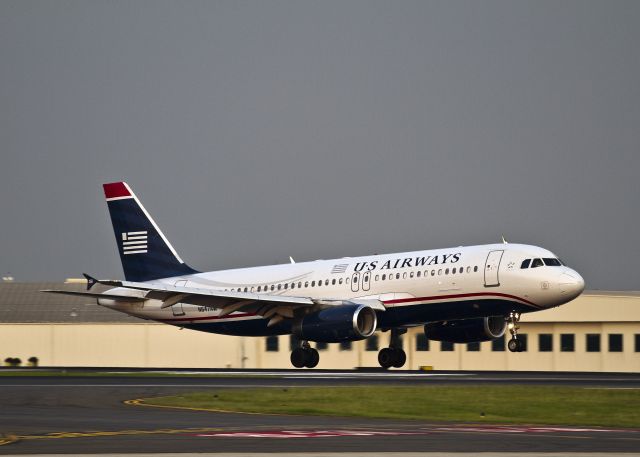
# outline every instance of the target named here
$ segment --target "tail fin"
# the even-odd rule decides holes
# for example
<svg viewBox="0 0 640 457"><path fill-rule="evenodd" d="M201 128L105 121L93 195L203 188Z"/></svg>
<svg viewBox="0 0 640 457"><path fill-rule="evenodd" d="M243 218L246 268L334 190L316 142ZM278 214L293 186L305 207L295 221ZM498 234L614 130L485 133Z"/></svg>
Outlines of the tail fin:
<svg viewBox="0 0 640 457"><path fill-rule="evenodd" d="M125 182L116 182L103 185L121 260L126 280L140 282L163 278L197 273L197 271L185 264L161 231L130 188Z"/></svg>

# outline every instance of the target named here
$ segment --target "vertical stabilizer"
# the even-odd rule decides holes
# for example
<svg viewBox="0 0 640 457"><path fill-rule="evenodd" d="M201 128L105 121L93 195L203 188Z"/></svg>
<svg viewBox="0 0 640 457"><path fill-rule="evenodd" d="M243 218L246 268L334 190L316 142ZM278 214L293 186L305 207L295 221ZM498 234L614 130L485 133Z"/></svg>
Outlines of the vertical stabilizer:
<svg viewBox="0 0 640 457"><path fill-rule="evenodd" d="M105 195L126 280L138 282L197 273L198 272L185 264L125 181L103 184Z"/></svg>

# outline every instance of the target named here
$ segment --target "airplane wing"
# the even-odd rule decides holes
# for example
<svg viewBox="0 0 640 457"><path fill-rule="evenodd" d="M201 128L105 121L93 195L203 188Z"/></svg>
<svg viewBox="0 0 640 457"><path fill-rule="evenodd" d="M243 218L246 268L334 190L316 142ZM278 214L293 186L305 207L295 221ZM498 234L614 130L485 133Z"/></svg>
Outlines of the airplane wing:
<svg viewBox="0 0 640 457"><path fill-rule="evenodd" d="M87 292L72 292L47 290L46 292L109 298L117 300L136 301L151 299L162 301L162 308L170 307L178 303L190 304L221 309L221 317L240 311L259 315L269 320L268 326L272 326L288 318L294 318L299 311L306 312L316 309L347 304L363 304L383 312L386 308L379 300L365 299L360 300L356 299L349 300L333 299L312 299L308 297L287 296L238 292L227 292L210 289L168 285L156 282L140 282L101 280L94 280L91 285L98 283L109 286L118 287L143 291L144 297L127 297L111 294L107 295Z"/></svg>
<svg viewBox="0 0 640 457"><path fill-rule="evenodd" d="M45 290L40 290L40 292L51 293L74 296L79 296L93 298L103 298L110 299L118 301L119 300L130 302L141 302L146 301L144 297L127 296L112 294L103 293L81 292L75 291L57 290L47 289Z"/></svg>

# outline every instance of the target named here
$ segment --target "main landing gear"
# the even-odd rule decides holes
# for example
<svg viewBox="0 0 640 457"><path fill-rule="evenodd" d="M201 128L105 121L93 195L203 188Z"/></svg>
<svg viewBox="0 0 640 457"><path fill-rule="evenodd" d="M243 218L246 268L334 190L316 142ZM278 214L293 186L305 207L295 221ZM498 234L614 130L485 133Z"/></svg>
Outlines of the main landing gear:
<svg viewBox="0 0 640 457"><path fill-rule="evenodd" d="M407 332L407 330L403 328L402 329L394 328L391 329L390 346L379 351L378 357L378 361L382 368L389 369L387 368L393 367L400 368L406 363L406 354L402 348L400 337L403 334Z"/></svg>
<svg viewBox="0 0 640 457"><path fill-rule="evenodd" d="M309 368L313 368L317 366L319 362L319 354L317 350L310 347L308 341L302 341L300 347L294 349L291 354L290 359L293 366L297 368L301 368L305 367Z"/></svg>
<svg viewBox="0 0 640 457"><path fill-rule="evenodd" d="M518 340L517 337L518 323L520 319L520 313L511 312L507 320L507 326L511 335L511 339L509 340L507 345L510 352L523 352L523 344L522 340Z"/></svg>

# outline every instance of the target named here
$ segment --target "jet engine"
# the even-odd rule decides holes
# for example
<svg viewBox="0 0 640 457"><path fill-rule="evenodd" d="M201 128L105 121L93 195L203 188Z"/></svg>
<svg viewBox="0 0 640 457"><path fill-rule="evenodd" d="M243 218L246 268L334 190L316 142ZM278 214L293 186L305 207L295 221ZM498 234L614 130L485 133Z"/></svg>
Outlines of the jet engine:
<svg viewBox="0 0 640 457"><path fill-rule="evenodd" d="M369 306L361 304L347 304L326 308L306 316L294 324L293 332L299 339L331 343L345 341L352 341L364 339L372 335L375 331L377 324L377 318L375 310Z"/></svg>
<svg viewBox="0 0 640 457"><path fill-rule="evenodd" d="M458 343L463 343L485 341L489 341L503 336L507 327L507 322L503 316L490 316L490 317L456 320L426 324L424 328L426 337L431 340Z"/></svg>

